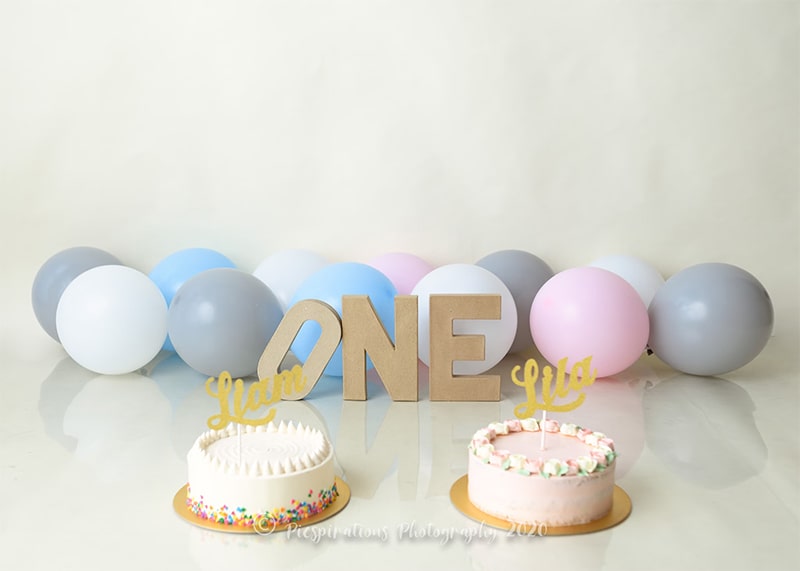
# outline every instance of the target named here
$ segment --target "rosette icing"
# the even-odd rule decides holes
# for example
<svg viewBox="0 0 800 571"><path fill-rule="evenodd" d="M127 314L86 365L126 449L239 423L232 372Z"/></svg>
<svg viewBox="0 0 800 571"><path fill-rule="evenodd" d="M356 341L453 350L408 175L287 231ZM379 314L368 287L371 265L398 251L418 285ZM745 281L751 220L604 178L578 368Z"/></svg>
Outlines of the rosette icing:
<svg viewBox="0 0 800 571"><path fill-rule="evenodd" d="M563 423L550 419L539 422L532 418L520 420L513 419L502 422L494 422L475 432L469 446L469 452L482 461L504 470L510 470L526 476L559 477L583 476L606 469L617 457L613 440L603 433L589 430L572 423ZM575 439L586 445L586 453L574 458L554 458L529 460L524 454L512 453L505 449L496 447L496 438L519 432L539 432L542 428L549 433L558 433L566 437Z"/></svg>

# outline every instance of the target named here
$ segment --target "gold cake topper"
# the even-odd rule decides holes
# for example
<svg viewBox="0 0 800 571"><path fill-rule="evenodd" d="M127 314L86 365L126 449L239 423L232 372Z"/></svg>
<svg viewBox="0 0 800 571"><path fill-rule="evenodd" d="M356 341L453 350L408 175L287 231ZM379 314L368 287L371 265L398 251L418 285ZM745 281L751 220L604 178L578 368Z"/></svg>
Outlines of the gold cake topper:
<svg viewBox="0 0 800 571"><path fill-rule="evenodd" d="M307 380L300 365L295 365L292 369L283 371L270 378L268 377L252 383L245 392L245 385L242 379L233 380L229 372L223 371L218 378L211 377L206 381L205 388L207 394L219 401L220 413L209 417L207 424L212 430L220 430L232 423L254 426L265 425L274 419L276 412L272 406L286 396L304 391ZM246 415L257 411L263 407L267 408L266 414L258 418L247 418ZM233 400L231 409L231 395Z"/></svg>
<svg viewBox="0 0 800 571"><path fill-rule="evenodd" d="M555 374L555 387L552 383L554 376L552 367L548 365L540 368L536 360L531 358L525 362L523 380L518 379L518 374L523 366L517 365L511 370L511 380L516 385L525 388L527 400L514 408L515 417L523 419L531 417L537 409L547 412L566 412L578 408L585 400L583 389L594 383L597 375L597 369L591 370L591 355L573 365L567 380L566 373L568 358L562 358L558 363ZM557 404L555 399L565 399L572 393L578 393L576 398L570 402L562 404ZM537 382L541 388L537 395Z"/></svg>

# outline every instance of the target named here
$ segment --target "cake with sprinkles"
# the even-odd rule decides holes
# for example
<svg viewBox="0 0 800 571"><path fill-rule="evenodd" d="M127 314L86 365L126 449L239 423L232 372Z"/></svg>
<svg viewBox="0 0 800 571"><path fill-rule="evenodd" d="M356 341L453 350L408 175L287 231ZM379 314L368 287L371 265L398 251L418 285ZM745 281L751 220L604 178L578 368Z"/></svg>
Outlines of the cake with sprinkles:
<svg viewBox="0 0 800 571"><path fill-rule="evenodd" d="M530 418L493 423L475 433L469 445L467 487L469 501L482 512L508 521L529 524L539 523L554 526L568 526L588 523L604 517L611 511L615 483L614 478L616 452L613 441L604 434L583 428L575 424L546 420L542 422ZM545 448L541 449L542 431L546 432Z"/></svg>
<svg viewBox="0 0 800 571"><path fill-rule="evenodd" d="M188 472L187 506L195 516L215 523L235 526L278 525L300 522L325 510L338 496L335 479L332 447L322 431L300 424L283 423L255 426L229 425L225 430L213 430L205 432L198 437L187 456Z"/></svg>

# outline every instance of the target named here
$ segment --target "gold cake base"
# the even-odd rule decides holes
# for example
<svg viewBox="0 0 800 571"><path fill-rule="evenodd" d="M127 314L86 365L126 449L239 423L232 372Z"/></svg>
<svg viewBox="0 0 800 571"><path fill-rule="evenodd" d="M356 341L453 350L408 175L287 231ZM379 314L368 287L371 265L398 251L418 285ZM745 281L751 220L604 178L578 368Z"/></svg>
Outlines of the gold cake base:
<svg viewBox="0 0 800 571"><path fill-rule="evenodd" d="M260 524L256 523L251 526L240 526L214 522L197 516L189 508L187 504L187 496L188 484L184 485L175 495L173 501L173 507L176 513L184 520L196 526L210 530L230 533L267 535L273 532L281 532L291 527L296 528L316 524L332 517L344 509L350 500L351 494L349 486L338 477L334 477L338 494L337 498L321 512L297 522L282 524L274 524L265 520Z"/></svg>
<svg viewBox="0 0 800 571"><path fill-rule="evenodd" d="M624 521L630 514L632 510L632 502L627 493L621 487L614 485L612 508L606 516L588 523L569 526L555 526L518 523L487 514L476 507L469 501L468 494L467 480L468 476L464 475L453 483L450 492L450 499L454 506L464 515L476 521L492 527L513 532L522 535L539 535L546 536L586 534L611 528Z"/></svg>

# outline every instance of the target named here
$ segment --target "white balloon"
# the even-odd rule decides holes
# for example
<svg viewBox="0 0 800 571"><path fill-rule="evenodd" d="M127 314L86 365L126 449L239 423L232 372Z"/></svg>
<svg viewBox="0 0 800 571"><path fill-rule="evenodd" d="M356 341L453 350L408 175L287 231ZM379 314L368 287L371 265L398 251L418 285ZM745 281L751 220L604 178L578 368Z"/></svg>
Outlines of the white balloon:
<svg viewBox="0 0 800 571"><path fill-rule="evenodd" d="M281 304L284 313L296 290L310 276L330 263L323 257L315 252L299 249L291 249L278 252L266 258L258 265L253 274L270 288Z"/></svg>
<svg viewBox="0 0 800 571"><path fill-rule="evenodd" d="M666 281L656 268L647 262L637 257L626 255L608 255L595 260L588 266L604 269L616 274L624 279L636 290L646 307L649 307L650 303L658 290Z"/></svg>
<svg viewBox="0 0 800 571"><path fill-rule="evenodd" d="M453 331L455 335L483 335L485 339L485 358L481 361L454 361L453 372L457 375L477 375L493 367L503 359L513 344L517 329L517 312L513 297L506 285L493 273L479 266L468 264L450 264L435 269L422 278L413 289L412 294L418 296L419 342L419 357L425 364L430 365L430 336L429 303L431 294L497 294L501 296L501 318L497 320L471 319L454 320Z"/></svg>
<svg viewBox="0 0 800 571"><path fill-rule="evenodd" d="M94 267L75 278L63 292L56 311L56 325L60 341L68 355L82 367L101 374L121 374L133 372L147 364L157 355L164 343L167 332L167 306L164 297L155 283L145 274L129 267L116 265Z"/></svg>

